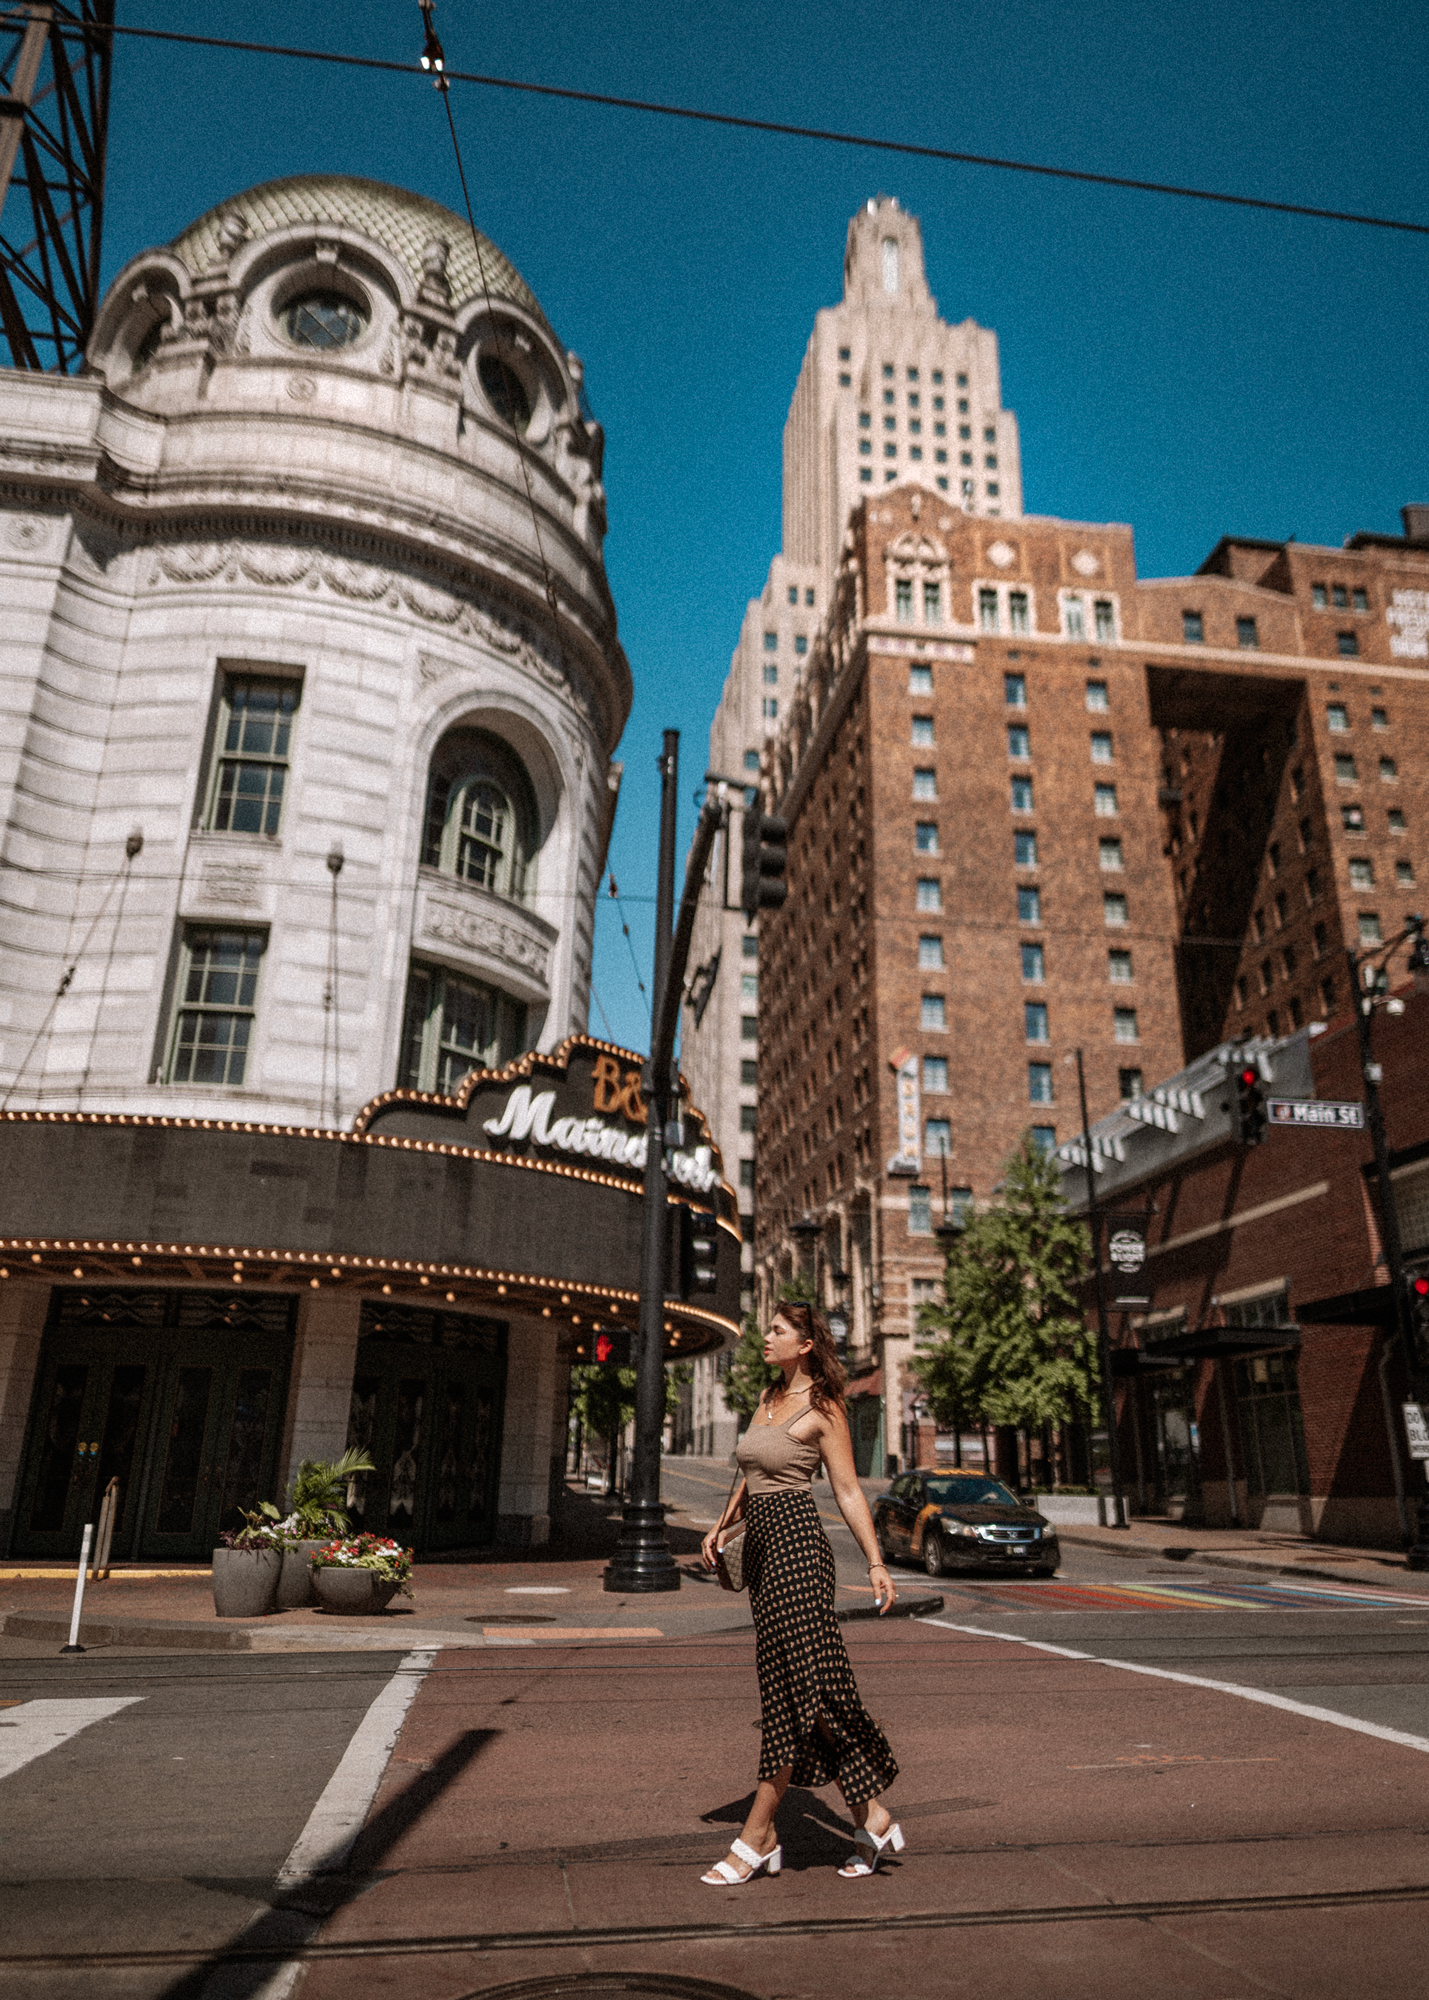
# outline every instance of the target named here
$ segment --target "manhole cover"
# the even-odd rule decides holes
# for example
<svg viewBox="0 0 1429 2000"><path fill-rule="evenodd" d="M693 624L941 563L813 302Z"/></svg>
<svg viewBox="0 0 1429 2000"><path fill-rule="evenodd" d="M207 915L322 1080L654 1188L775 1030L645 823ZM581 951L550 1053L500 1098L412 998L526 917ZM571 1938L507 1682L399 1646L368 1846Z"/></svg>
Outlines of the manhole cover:
<svg viewBox="0 0 1429 2000"><path fill-rule="evenodd" d="M468 1614L463 1621L485 1626L515 1625L522 1626L556 1623L555 1618L551 1614L529 1613Z"/></svg>
<svg viewBox="0 0 1429 2000"><path fill-rule="evenodd" d="M484 1988L464 1996L464 2000L621 2000L621 1996L640 1996L642 2000L761 2000L759 1996L726 1985L668 1975L633 1972L590 1973L574 1972L568 1975L536 1979L493 1988Z"/></svg>

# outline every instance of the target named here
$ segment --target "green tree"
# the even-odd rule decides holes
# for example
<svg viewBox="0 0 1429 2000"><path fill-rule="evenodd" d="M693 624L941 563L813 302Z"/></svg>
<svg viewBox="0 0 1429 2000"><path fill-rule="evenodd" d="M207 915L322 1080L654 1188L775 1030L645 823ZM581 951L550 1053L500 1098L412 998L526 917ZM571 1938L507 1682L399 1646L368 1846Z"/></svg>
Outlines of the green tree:
<svg viewBox="0 0 1429 2000"><path fill-rule="evenodd" d="M607 1442L610 1480L613 1486L617 1440L635 1412L637 1369L608 1363L572 1367L571 1377L570 1411L578 1418L587 1438L598 1437ZM686 1362L665 1365L665 1415L670 1416L678 1409L680 1385L692 1379L692 1365Z"/></svg>
<svg viewBox="0 0 1429 2000"><path fill-rule="evenodd" d="M920 1351L910 1363L940 1423L981 1420L993 1425L1033 1426L1068 1423L1098 1406L1097 1349L1080 1300L1080 1287L1090 1267L1087 1230L1065 1213L1058 1170L1027 1135L1005 1164L999 1200L972 1218L948 1264L942 1300L925 1304L920 1313Z"/></svg>

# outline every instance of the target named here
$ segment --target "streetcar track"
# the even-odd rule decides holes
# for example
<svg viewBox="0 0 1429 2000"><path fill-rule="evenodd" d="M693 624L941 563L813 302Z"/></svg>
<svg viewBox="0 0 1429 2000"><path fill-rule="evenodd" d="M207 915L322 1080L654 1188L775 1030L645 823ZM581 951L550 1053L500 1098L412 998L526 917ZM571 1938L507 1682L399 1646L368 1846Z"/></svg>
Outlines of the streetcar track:
<svg viewBox="0 0 1429 2000"><path fill-rule="evenodd" d="M727 1923L624 1925L556 1931L482 1932L242 1945L205 1950L200 1947L115 1951L0 1953L0 1968L21 1971L74 1968L113 1970L260 1963L310 1964L353 1959L599 1949L667 1944L723 1943L835 1935L856 1936L888 1931L951 1931L1009 1926L1034 1927L1065 1923L1178 1921L1243 1914L1352 1909L1429 1901L1429 1883L1348 1890L951 1911L944 1910Z"/></svg>

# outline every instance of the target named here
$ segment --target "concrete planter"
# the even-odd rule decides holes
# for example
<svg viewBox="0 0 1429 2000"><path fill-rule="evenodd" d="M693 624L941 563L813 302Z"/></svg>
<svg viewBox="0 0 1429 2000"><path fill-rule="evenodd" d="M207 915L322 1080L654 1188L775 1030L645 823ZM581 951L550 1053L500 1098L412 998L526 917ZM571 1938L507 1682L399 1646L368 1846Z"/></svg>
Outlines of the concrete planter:
<svg viewBox="0 0 1429 2000"><path fill-rule="evenodd" d="M1040 1493L1032 1496L1030 1503L1050 1522L1061 1525L1108 1525L1111 1518L1111 1511L1106 1500L1098 1495L1060 1496Z"/></svg>
<svg viewBox="0 0 1429 2000"><path fill-rule="evenodd" d="M252 1618L264 1616L273 1611L283 1562L283 1552L277 1548L247 1549L216 1548L212 1558L213 1595L216 1615L221 1618Z"/></svg>
<svg viewBox="0 0 1429 2000"><path fill-rule="evenodd" d="M357 1567L322 1566L311 1570L313 1587L318 1603L323 1610L343 1615L370 1615L383 1611L397 1592L398 1585L383 1580L373 1571Z"/></svg>
<svg viewBox="0 0 1429 2000"><path fill-rule="evenodd" d="M323 1539L302 1541L284 1550L281 1573L277 1589L276 1605L279 1610L308 1607L316 1603L310 1566L311 1556L326 1544Z"/></svg>

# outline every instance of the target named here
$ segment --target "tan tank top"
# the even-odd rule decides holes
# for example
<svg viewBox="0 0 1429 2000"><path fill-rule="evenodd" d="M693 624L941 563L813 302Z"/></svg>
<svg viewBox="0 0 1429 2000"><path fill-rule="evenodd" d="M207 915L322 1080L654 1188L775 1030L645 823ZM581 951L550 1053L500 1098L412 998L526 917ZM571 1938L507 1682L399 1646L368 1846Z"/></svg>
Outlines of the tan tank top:
<svg viewBox="0 0 1429 2000"><path fill-rule="evenodd" d="M809 1491L812 1478L819 1466L821 1454L818 1440L799 1440L790 1435L790 1426L810 1412L808 1403L781 1422L773 1425L757 1414L737 1443L735 1456L750 1496L759 1497L776 1493Z"/></svg>

